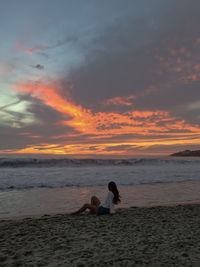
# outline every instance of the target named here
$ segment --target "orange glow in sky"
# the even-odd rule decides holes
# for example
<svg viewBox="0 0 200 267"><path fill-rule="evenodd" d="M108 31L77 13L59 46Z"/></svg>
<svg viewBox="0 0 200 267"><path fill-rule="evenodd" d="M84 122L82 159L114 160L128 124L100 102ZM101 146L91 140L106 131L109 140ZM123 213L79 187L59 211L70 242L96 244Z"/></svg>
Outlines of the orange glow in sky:
<svg viewBox="0 0 200 267"><path fill-rule="evenodd" d="M69 96L62 96L62 87L59 83L53 82L49 85L43 83L27 84L22 84L15 88L16 91L30 94L34 97L43 101L44 103L62 114L63 120L57 122L57 124L66 125L75 130L76 134L73 136L78 138L66 144L64 142L52 144L44 143L36 145L30 146L24 149L16 150L15 153L29 153L73 154L80 154L80 155L96 153L100 155L105 154L109 155L114 153L118 155L133 153L134 147L141 146L141 151L145 148L156 145L194 144L200 141L200 129L198 126L189 124L172 116L167 112L159 110L155 111L146 110L146 111L133 110L121 113L113 112L98 112L94 113L89 109L84 108L72 102ZM122 99L119 97L108 100L105 105L126 105L131 106L131 102L127 102L136 96L131 96ZM79 137L84 137L84 142L79 141ZM126 135L126 138L121 138L122 135ZM38 138L38 136L31 136L34 138Z"/></svg>
<svg viewBox="0 0 200 267"><path fill-rule="evenodd" d="M146 1L144 6L141 1L114 1L114 5L108 1L92 1L92 5L85 5L90 0L80 1L78 11L76 1L48 1L48 5L43 1L19 1L5 1L0 13L2 27L0 47L1 54L0 63L0 154L9 153L50 154L67 155L74 157L106 157L157 154L167 155L179 151L200 149L200 36L199 28L200 18L199 13L200 1Z"/></svg>

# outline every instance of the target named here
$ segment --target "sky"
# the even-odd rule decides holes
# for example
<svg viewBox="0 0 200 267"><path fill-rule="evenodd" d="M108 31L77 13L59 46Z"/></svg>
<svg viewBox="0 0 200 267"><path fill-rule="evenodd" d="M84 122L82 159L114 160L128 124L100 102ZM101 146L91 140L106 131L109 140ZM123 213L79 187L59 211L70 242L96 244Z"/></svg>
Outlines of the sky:
<svg viewBox="0 0 200 267"><path fill-rule="evenodd" d="M37 0L33 1L21 0L0 0L0 32L1 36L0 49L0 154L15 155L34 154L45 155L50 154L74 157L129 157L137 155L167 155L177 151L189 149L191 150L200 149L200 18L199 14L200 6L199 0L91 0Z"/></svg>

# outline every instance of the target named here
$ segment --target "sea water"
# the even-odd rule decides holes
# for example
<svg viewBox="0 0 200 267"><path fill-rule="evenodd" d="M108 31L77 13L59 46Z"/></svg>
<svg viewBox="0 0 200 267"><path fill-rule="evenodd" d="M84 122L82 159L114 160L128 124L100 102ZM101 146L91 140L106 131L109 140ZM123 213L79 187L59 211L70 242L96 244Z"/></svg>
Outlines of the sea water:
<svg viewBox="0 0 200 267"><path fill-rule="evenodd" d="M74 210L84 203L90 201L90 196L95 195L102 200L107 192L107 185L110 180L115 181L119 188L122 201L119 207L163 205L182 203L200 202L200 160L196 158L173 158L140 158L119 160L81 159L37 159L31 158L25 159L15 158L0 158L0 218L46 214L68 212Z"/></svg>

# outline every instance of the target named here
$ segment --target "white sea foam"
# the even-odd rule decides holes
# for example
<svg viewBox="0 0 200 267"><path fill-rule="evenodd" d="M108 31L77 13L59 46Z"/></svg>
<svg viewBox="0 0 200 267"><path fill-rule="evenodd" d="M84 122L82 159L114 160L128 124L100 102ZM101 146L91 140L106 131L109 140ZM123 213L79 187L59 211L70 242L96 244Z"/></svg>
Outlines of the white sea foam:
<svg viewBox="0 0 200 267"><path fill-rule="evenodd" d="M0 159L0 218L19 216L24 216L58 212L67 212L76 209L85 202L89 201L90 197L94 194L103 199L107 189L107 183L112 180L116 182L120 190L122 197L122 204L119 206L142 206L157 205L200 201L200 161L196 159L144 159L120 160L70 160L66 159L62 160L20 159Z"/></svg>
<svg viewBox="0 0 200 267"><path fill-rule="evenodd" d="M176 183L186 181L200 181L200 160L185 160L163 159L143 159L121 160L96 160L92 159L80 160L58 159L60 160L50 159L43 160L29 159L0 159L0 190L24 189L37 188L56 188L76 186L80 187L85 186L102 186L107 184L109 180L114 180L119 185L132 185L166 183Z"/></svg>
<svg viewBox="0 0 200 267"><path fill-rule="evenodd" d="M199 163L200 160L187 158L188 159L165 158L145 158L123 159L68 159L66 158L62 159L48 158L50 159L30 158L0 158L0 168L6 168L4 167L14 168L33 167L37 168L46 167L72 167L95 166L124 166L147 165L154 165L179 164L177 165L194 164Z"/></svg>

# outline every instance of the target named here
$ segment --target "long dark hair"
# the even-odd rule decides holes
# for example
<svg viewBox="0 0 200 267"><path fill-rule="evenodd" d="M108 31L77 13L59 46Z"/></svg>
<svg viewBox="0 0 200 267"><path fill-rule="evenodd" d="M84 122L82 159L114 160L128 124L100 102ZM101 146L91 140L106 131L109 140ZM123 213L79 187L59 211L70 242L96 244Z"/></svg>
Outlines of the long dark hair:
<svg viewBox="0 0 200 267"><path fill-rule="evenodd" d="M114 204L118 204L121 200L120 199L119 192L115 183L116 182L111 181L110 183L109 181L108 187L109 191L111 191L114 195L113 202Z"/></svg>

